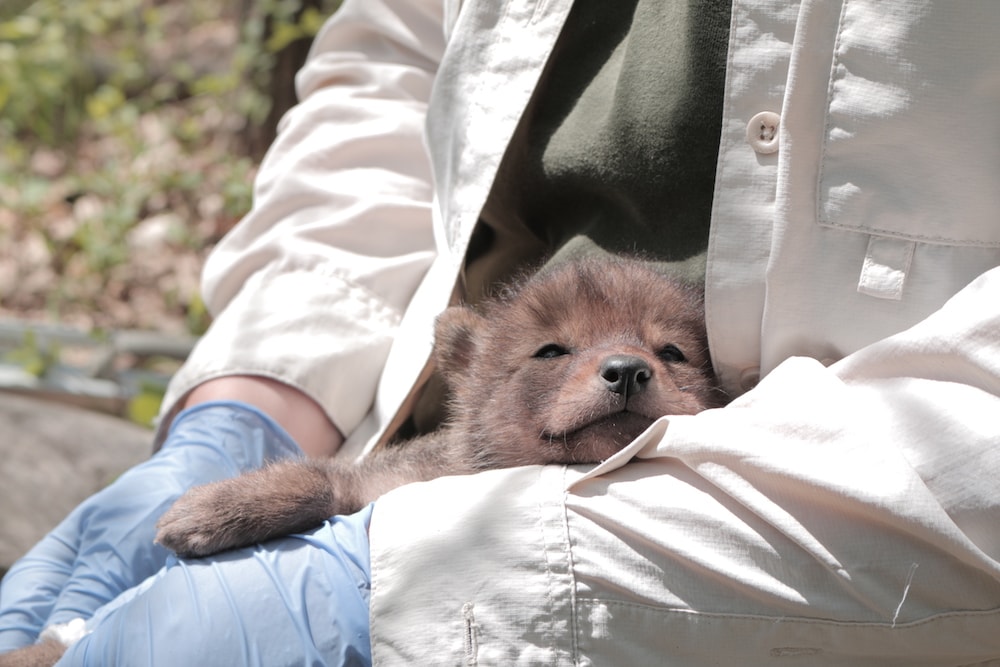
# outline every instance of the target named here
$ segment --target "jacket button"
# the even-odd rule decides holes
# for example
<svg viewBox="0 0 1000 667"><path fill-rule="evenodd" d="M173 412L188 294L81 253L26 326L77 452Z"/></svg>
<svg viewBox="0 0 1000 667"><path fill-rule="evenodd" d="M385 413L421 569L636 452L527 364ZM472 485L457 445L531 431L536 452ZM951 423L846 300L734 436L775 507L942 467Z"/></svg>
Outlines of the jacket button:
<svg viewBox="0 0 1000 667"><path fill-rule="evenodd" d="M780 122L779 114L768 111L756 114L749 122L746 131L746 137L748 142L755 151L760 154L770 154L778 151L778 130Z"/></svg>

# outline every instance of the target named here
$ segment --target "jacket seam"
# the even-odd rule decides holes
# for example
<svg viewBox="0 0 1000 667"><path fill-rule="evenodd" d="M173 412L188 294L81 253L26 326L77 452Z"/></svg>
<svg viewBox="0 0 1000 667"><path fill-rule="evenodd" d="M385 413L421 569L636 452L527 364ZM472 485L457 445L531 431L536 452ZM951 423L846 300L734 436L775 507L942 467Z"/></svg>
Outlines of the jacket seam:
<svg viewBox="0 0 1000 667"><path fill-rule="evenodd" d="M602 605L645 610L663 613L673 613L710 618L749 620L816 625L830 625L846 627L866 627L898 630L918 628L942 620L954 618L966 618L1000 616L1000 607L986 610L958 610L936 614L923 618L902 623L887 621L855 621L795 616L770 616L766 615L716 612L707 612L689 609L593 597L582 597L577 599L578 603L598 603Z"/></svg>

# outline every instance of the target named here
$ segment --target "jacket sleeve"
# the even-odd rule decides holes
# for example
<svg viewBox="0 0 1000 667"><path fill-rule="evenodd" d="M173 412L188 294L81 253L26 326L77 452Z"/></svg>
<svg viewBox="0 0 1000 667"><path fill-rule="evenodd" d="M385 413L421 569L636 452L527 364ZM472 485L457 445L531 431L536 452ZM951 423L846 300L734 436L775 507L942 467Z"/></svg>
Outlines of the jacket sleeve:
<svg viewBox="0 0 1000 667"><path fill-rule="evenodd" d="M214 377L236 374L267 376L299 388L316 400L342 432L349 435L369 408L388 349L403 311L434 256L431 207L432 193L430 169L423 142L425 111L444 42L440 2L432 0L347 0L317 36L308 60L296 81L300 103L283 118L277 136L256 177L253 209L211 253L203 273L203 297L215 321L171 383L161 411L160 438L180 399L196 385Z"/></svg>

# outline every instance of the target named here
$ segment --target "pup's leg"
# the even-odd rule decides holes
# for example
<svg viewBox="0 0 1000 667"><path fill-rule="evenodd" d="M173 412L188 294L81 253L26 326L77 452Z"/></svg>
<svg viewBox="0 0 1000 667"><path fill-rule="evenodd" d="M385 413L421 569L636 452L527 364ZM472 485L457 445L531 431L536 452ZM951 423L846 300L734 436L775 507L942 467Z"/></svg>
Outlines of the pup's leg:
<svg viewBox="0 0 1000 667"><path fill-rule="evenodd" d="M0 667L51 667L62 657L66 648L62 643L54 639L46 639L39 643L0 655Z"/></svg>
<svg viewBox="0 0 1000 667"><path fill-rule="evenodd" d="M468 471L468 466L450 454L445 437L426 437L403 445L382 450L356 465L327 460L300 460L279 462L239 477L191 489L166 512L158 523L157 541L182 556L203 556L233 548L246 546L315 527L333 515L354 513L382 494L406 483L430 479L443 474Z"/></svg>
<svg viewBox="0 0 1000 667"><path fill-rule="evenodd" d="M334 498L325 472L319 461L277 462L259 470L230 479L194 488L185 493L159 520L156 541L183 556L203 556L232 548L250 545L276 536L299 531L317 525L330 516Z"/></svg>

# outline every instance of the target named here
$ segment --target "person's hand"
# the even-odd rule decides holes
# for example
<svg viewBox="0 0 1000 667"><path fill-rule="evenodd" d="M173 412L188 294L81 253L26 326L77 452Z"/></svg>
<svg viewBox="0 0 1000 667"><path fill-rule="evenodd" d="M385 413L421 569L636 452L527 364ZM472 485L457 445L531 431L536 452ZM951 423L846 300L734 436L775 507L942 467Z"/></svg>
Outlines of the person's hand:
<svg viewBox="0 0 1000 667"><path fill-rule="evenodd" d="M142 665L160 667L194 664L204 667L226 667L236 664L252 667L296 667L300 665L370 665L369 601L371 576L368 530L373 504L354 515L333 517L313 530L203 559L178 560L99 610L85 625L82 638L69 648L58 664L68 666Z"/></svg>
<svg viewBox="0 0 1000 667"><path fill-rule="evenodd" d="M174 420L163 447L151 459L131 469L106 488L85 501L14 566L4 578L0 590L0 652L34 643L43 627L88 617L123 591L143 581L163 566L170 552L154 542L156 520L185 491L194 486L226 478L260 467L266 461L301 455L301 450L280 426L248 403L220 401L199 404L180 413Z"/></svg>

